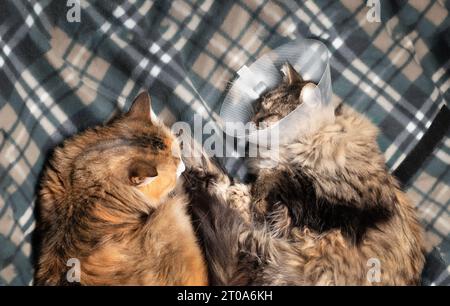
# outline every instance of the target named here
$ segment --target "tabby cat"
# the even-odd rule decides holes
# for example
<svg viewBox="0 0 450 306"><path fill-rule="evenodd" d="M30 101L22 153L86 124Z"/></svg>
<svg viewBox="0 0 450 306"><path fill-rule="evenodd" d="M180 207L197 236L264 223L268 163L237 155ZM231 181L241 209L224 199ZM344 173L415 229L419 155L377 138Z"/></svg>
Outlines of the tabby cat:
<svg viewBox="0 0 450 306"><path fill-rule="evenodd" d="M89 129L64 142L63 146L56 149L43 175L40 197L40 221L38 227L43 237L35 277L36 285L111 285L122 284L145 285L207 285L207 271L201 250L197 242L186 207L188 199L177 178L183 170L177 141L167 128L151 119L150 98L147 93L141 93L135 100L130 110L106 125ZM71 283L72 279L67 277L71 257L80 262L80 283Z"/></svg>
<svg viewBox="0 0 450 306"><path fill-rule="evenodd" d="M299 131L294 139L288 143L280 145L278 156L263 155L249 162L249 167L256 180L246 185L232 181L213 163L205 157L201 162L189 161L186 186L193 203L191 209L208 264L211 284L226 285L401 285L418 284L424 261L422 238L422 230L413 208L393 177L387 171L383 157L376 143L377 128L362 115L341 104L335 111L335 120L324 123L309 133ZM257 102L257 112L252 120L258 125L262 123L272 124L285 116L301 104L305 88L315 87L313 83L304 81L291 65L285 64L285 78L280 85L267 93ZM277 158L277 166L267 168L267 160Z"/></svg>

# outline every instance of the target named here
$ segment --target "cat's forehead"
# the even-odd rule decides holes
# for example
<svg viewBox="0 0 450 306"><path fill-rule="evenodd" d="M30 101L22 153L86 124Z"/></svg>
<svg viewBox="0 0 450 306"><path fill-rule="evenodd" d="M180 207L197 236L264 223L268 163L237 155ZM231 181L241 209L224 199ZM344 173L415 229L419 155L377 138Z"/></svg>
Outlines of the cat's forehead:
<svg viewBox="0 0 450 306"><path fill-rule="evenodd" d="M280 85L264 94L263 97L264 100L276 100L281 98L294 97L298 97L300 93L302 85L298 84L293 84L289 85L284 83L281 83Z"/></svg>
<svg viewBox="0 0 450 306"><path fill-rule="evenodd" d="M161 130L150 129L132 133L130 136L130 140L133 145L144 147L148 147L155 151L163 151L171 148L173 141L173 136L165 131Z"/></svg>
<svg viewBox="0 0 450 306"><path fill-rule="evenodd" d="M149 147L160 151L170 149L174 141L173 142L174 137L170 131L162 125L156 124L150 124L147 122L132 120L122 120L111 126L111 127L115 137L127 140L130 144L141 147Z"/></svg>

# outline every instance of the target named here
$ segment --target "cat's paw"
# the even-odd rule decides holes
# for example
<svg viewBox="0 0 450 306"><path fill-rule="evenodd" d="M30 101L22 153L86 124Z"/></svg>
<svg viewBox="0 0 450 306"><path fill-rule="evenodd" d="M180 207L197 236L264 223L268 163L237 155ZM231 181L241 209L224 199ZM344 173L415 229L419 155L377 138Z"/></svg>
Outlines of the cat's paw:
<svg viewBox="0 0 450 306"><path fill-rule="evenodd" d="M208 173L201 168L194 167L190 167L182 174L184 179L184 185L188 191L207 191L212 182L215 180L214 176L210 173Z"/></svg>
<svg viewBox="0 0 450 306"><path fill-rule="evenodd" d="M238 183L231 186L226 190L227 203L231 206L230 207L238 211L243 219L247 222L251 222L250 204L251 206L251 196L250 191L247 185L242 184Z"/></svg>
<svg viewBox="0 0 450 306"><path fill-rule="evenodd" d="M205 192L209 194L213 194L222 198L226 195L226 190L230 187L231 182L228 176L217 167L209 165L209 167L196 167L188 168L183 175L184 177L184 185L188 191Z"/></svg>

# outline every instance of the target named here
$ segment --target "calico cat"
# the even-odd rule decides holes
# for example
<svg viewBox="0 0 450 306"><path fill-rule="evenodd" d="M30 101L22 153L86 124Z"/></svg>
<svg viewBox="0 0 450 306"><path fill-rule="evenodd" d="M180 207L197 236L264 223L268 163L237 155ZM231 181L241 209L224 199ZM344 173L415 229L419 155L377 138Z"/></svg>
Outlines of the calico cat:
<svg viewBox="0 0 450 306"><path fill-rule="evenodd" d="M41 248L35 274L35 285L72 285L66 275L71 267L66 264L72 257L80 262L80 285L87 285L207 285L207 272L203 256L195 236L186 208L188 199L177 178L183 170L177 140L164 125L151 119L150 98L147 93L141 93L135 100L129 111L106 125L89 129L65 141L62 147L56 149L44 173L39 197L40 209L40 220L38 228L42 234Z"/></svg>
<svg viewBox="0 0 450 306"><path fill-rule="evenodd" d="M191 209L208 264L211 284L226 285L405 285L418 284L424 261L422 235L422 230L413 208L393 177L387 172L384 159L376 144L377 128L362 115L341 104L335 109L335 121L324 123L315 130L308 133L299 132L291 142L280 145L278 157L263 155L249 162L250 170L256 178L254 182L246 185L232 181L216 166L205 157L201 163L192 160L188 166L186 186L193 203ZM267 93L258 101L257 112L253 119L256 124L265 123L271 124L282 118L302 103L302 97L306 89L316 85L304 81L291 65L286 64L284 70L286 75L282 84ZM273 168L267 168L267 159L276 158L278 162Z"/></svg>

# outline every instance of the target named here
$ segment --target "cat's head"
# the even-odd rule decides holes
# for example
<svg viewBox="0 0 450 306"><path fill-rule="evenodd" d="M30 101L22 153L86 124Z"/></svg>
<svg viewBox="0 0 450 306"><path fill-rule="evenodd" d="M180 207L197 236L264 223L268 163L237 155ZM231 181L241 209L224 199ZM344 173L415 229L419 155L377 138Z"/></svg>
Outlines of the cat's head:
<svg viewBox="0 0 450 306"><path fill-rule="evenodd" d="M255 103L255 113L251 120L258 128L262 128L270 126L285 117L303 103L304 97L305 95L310 93L316 86L314 83L304 80L296 70L288 62L283 65L282 71L284 75L283 81L278 86L261 96Z"/></svg>
<svg viewBox="0 0 450 306"><path fill-rule="evenodd" d="M68 172L70 186L75 188L77 184L83 186L90 183L112 183L119 184L140 189L147 197L156 202L174 189L178 178L184 169L180 156L180 150L177 141L168 128L151 118L151 100L149 94L145 92L137 96L128 112L122 114L105 125L88 130L67 141L61 149L56 152L53 164L58 166L58 156L63 160L70 159L71 163L66 163L65 167L70 168Z"/></svg>

